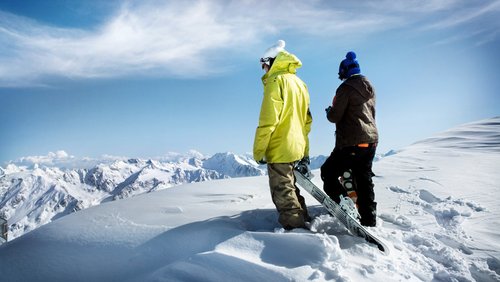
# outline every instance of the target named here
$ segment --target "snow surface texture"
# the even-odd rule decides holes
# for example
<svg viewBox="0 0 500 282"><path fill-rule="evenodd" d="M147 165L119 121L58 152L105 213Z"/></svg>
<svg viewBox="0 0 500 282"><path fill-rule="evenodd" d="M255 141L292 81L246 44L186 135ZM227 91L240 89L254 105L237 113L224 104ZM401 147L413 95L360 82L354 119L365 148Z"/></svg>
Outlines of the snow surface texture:
<svg viewBox="0 0 500 282"><path fill-rule="evenodd" d="M2 281L328 281L500 281L500 209L496 195L499 187L500 143L500 117L459 127L415 144L377 162L374 168L379 217L377 226L369 230L384 239L391 249L390 255L385 255L362 239L352 236L311 197L305 194L311 215L315 216L310 231L299 229L286 232L279 226L275 209L270 199L267 176L227 179L182 185L117 201L109 202L62 217L12 241L0 246L0 273ZM318 169L313 182L321 185Z"/></svg>

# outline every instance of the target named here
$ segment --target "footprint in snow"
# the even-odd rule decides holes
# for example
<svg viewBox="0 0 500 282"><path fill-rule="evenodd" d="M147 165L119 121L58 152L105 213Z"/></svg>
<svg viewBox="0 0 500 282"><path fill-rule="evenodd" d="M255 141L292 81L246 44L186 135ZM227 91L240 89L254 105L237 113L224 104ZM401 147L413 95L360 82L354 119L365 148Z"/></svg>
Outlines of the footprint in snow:
<svg viewBox="0 0 500 282"><path fill-rule="evenodd" d="M406 194L410 194L412 193L404 189L397 186L391 186L387 188L389 189L389 190L396 193Z"/></svg>

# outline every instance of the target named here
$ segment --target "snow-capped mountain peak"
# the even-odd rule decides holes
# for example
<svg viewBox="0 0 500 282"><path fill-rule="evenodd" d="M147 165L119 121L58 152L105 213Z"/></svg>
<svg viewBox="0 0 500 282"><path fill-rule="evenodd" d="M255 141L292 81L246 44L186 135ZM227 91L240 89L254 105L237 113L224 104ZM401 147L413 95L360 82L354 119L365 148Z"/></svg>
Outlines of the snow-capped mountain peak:
<svg viewBox="0 0 500 282"><path fill-rule="evenodd" d="M186 155L172 154L162 159L141 159L137 158L129 159L121 157L113 158L109 156L101 160L84 159L80 160L73 157L63 151L57 153L50 153L46 156L27 157L8 165L4 168L0 168L0 217L7 219L10 226L9 237L14 238L64 215L108 201L126 198L140 194L168 188L180 184L235 177L264 175L266 172L246 157L241 157L231 153L221 153L207 158L195 151L191 151ZM84 163L82 167L77 166Z"/></svg>
<svg viewBox="0 0 500 282"><path fill-rule="evenodd" d="M262 169L258 168L256 162L252 158L245 156L239 156L232 153L217 153L203 162L203 167L207 169L218 171L224 171L227 176L232 177L255 176L262 175Z"/></svg>

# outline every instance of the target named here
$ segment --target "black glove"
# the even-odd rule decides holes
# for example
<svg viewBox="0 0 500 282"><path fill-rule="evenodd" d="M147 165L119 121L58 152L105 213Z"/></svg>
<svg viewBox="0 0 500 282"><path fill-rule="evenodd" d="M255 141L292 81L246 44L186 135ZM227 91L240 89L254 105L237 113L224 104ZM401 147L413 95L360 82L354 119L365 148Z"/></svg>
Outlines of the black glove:
<svg viewBox="0 0 500 282"><path fill-rule="evenodd" d="M311 177L311 173L309 168L310 160L308 156L306 156L303 158L296 164L295 169L296 170L305 176L305 177L310 179Z"/></svg>
<svg viewBox="0 0 500 282"><path fill-rule="evenodd" d="M264 159L260 159L262 160L257 161L258 164L263 165L267 164L267 160L266 162Z"/></svg>

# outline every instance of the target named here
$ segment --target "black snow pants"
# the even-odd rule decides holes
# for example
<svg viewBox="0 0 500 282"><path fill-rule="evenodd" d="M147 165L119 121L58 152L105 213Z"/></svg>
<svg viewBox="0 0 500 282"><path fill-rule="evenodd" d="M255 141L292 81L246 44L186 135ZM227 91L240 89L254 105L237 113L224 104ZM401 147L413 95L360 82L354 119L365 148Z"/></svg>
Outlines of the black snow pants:
<svg viewBox="0 0 500 282"><path fill-rule="evenodd" d="M347 195L346 191L340 183L338 179L348 169L352 170L354 186L357 194L357 201L358 211L361 216L361 224L365 226L376 226L376 205L374 191L374 185L372 181L373 172L372 171L372 165L376 149L376 144L371 144L367 148L355 146L342 148L335 148L331 154L324 163L321 168L321 177L324 183L324 190L332 199L338 203L340 201L339 197L341 194L345 196Z"/></svg>

